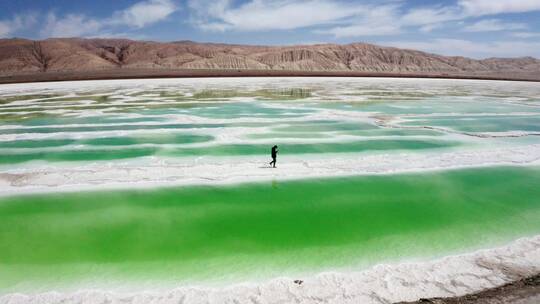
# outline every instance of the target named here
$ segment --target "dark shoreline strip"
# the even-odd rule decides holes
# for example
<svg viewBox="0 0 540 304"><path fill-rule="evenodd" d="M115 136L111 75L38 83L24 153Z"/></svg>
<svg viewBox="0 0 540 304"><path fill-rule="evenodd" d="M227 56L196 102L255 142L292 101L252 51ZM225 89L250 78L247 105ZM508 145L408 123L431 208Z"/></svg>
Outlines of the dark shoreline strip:
<svg viewBox="0 0 540 304"><path fill-rule="evenodd" d="M13 83L43 82L60 81L93 80L130 79L163 78L202 78L225 77L348 77L415 78L452 79L485 80L520 81L540 82L540 78L523 76L512 77L510 76L458 74L436 73L432 74L426 73L398 73L343 71L302 71L280 70L238 70L222 69L216 70L200 69L111 69L109 70L102 70L78 72L77 71L59 72L50 72L26 74L21 74L5 76L0 76L0 84Z"/></svg>
<svg viewBox="0 0 540 304"><path fill-rule="evenodd" d="M421 299L413 302L400 302L396 304L418 304L422 303L445 304L487 304L518 303L523 304L532 303L540 303L540 274L538 274L533 276L519 280L497 287L485 290L480 292L458 297Z"/></svg>

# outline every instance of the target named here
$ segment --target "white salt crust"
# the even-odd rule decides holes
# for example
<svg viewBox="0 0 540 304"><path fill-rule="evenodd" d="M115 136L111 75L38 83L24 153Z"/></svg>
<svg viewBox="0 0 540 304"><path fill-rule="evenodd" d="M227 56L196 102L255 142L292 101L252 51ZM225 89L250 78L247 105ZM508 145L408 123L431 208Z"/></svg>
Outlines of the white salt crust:
<svg viewBox="0 0 540 304"><path fill-rule="evenodd" d="M268 164L269 160L263 156L243 157L213 157L167 158L149 157L123 161L70 164L42 164L38 163L22 165L0 171L0 196L35 193L89 190L95 189L134 188L165 186L228 184L259 181L277 181L295 179L416 172L435 170L479 167L503 165L516 165L531 166L540 165L540 144L513 147L507 146L496 148L448 150L418 153L397 152L377 154L360 154L350 153L309 156L287 156L278 158L278 168L270 168Z"/></svg>
<svg viewBox="0 0 540 304"><path fill-rule="evenodd" d="M182 286L167 290L134 290L130 292L121 292L113 290L86 289L82 287L75 291L52 291L35 294L12 293L0 296L0 304L43 303L85 303L94 304L117 303L180 303L184 304L207 303L245 303L262 304L285 303L392 303L402 301L413 301L422 298L459 296L502 285L506 283L540 273L540 235L532 237L519 239L504 247L477 251L469 254L450 256L431 261L423 262L392 264L382 264L361 272L325 272L309 277L302 278L303 284L294 284L296 278L282 277L259 283L242 283L224 287Z"/></svg>

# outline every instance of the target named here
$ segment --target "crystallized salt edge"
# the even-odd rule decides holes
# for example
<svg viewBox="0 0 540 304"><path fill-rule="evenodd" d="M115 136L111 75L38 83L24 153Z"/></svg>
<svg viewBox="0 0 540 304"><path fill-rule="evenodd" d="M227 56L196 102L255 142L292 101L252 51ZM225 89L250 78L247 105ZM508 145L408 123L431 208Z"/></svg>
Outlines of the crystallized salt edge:
<svg viewBox="0 0 540 304"><path fill-rule="evenodd" d="M412 301L421 298L459 296L495 287L536 274L540 273L540 235L519 239L503 247L481 250L468 254L449 256L436 260L425 262L390 264L382 264L361 272L325 272L309 277L302 277L303 284L293 283L296 278L282 277L263 282L253 283L248 282L224 287L215 288L204 286L183 286L167 290L145 290L135 289L129 292L120 292L112 290L94 289L86 289L82 285L78 290L68 292L52 291L35 294L12 293L0 296L0 304L37 303L141 303L327 303L391 303L401 301Z"/></svg>

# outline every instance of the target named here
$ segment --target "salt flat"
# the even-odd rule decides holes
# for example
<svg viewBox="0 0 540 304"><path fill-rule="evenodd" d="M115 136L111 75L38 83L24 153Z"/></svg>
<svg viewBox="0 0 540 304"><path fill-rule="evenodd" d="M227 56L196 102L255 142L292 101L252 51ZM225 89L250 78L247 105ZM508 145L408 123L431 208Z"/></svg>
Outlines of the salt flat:
<svg viewBox="0 0 540 304"><path fill-rule="evenodd" d="M0 85L0 279L0 303L93 299L95 303L124 300L130 302L173 299L192 303L195 296L213 302L254 299L265 304L273 301L386 303L423 297L459 295L492 287L539 272L538 239L540 140L540 88L536 83L452 80L351 78L220 78L211 79L153 79ZM268 168L270 146L279 145L277 168ZM291 281L299 278L306 282L300 285Z"/></svg>

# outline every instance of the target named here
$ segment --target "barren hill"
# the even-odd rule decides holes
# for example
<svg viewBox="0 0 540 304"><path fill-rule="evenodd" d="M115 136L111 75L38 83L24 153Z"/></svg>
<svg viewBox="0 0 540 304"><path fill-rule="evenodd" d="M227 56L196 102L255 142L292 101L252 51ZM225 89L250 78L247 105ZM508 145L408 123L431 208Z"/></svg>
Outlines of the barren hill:
<svg viewBox="0 0 540 304"><path fill-rule="evenodd" d="M379 73L402 75L426 75L478 77L482 76L491 77L533 79L540 80L540 60L531 57L517 58L494 58L479 60L462 57L449 57L417 51L359 43L343 45L329 44L289 46L257 46L199 43L184 41L165 43L119 39L90 39L66 38L37 41L22 39L0 39L0 78L27 75L43 75L59 73L74 73L81 74L99 73L103 76L108 72L118 75L129 75L130 71L146 71L154 76L161 71L195 70L278 71L369 73L375 75Z"/></svg>

